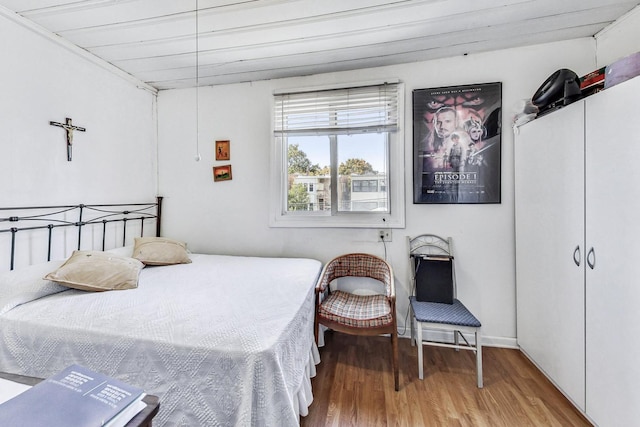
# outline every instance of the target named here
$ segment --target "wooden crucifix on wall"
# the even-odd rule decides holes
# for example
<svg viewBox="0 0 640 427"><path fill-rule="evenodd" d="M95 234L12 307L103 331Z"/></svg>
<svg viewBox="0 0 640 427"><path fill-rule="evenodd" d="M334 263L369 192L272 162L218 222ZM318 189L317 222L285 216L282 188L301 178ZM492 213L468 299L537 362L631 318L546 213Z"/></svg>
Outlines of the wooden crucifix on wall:
<svg viewBox="0 0 640 427"><path fill-rule="evenodd" d="M73 135L74 129L81 132L85 132L86 130L85 128L72 125L72 118L66 118L65 123L61 123L50 121L50 125L54 126L61 127L66 130L67 150L67 160L70 161L72 160L72 155Z"/></svg>

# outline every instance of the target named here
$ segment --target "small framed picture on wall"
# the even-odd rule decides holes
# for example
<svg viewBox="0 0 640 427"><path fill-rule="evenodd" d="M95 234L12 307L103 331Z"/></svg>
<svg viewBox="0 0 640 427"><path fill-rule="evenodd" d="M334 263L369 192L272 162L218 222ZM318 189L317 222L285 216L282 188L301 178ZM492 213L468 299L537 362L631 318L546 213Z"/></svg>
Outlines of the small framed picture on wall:
<svg viewBox="0 0 640 427"><path fill-rule="evenodd" d="M221 181L231 180L232 178L232 169L231 165L226 165L222 166L214 166L213 168L213 172L214 182Z"/></svg>
<svg viewBox="0 0 640 427"><path fill-rule="evenodd" d="M217 140L215 143L215 160L217 161L230 160L230 140Z"/></svg>

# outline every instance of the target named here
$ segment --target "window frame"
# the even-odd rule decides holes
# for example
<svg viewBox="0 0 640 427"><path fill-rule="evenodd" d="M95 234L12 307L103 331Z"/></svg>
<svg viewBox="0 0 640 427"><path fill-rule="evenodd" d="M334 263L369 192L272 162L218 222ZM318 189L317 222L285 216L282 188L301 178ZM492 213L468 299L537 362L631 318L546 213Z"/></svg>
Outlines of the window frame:
<svg viewBox="0 0 640 427"><path fill-rule="evenodd" d="M405 228L405 142L404 123L405 97L404 84L396 80L387 82L398 84L398 122L397 131L388 133L388 169L385 181L389 197L389 212L335 212L321 211L311 212L299 211L292 215L286 211L288 190L287 147L287 142L285 137L274 136L274 120L275 108L273 99L271 103L271 130L270 139L272 143L270 170L271 178L269 220L269 227L330 228ZM285 90L288 92L317 91L335 89L341 89L369 85L381 85L385 82L375 82L319 87L305 88L294 90ZM274 91L273 95L286 92L284 90Z"/></svg>

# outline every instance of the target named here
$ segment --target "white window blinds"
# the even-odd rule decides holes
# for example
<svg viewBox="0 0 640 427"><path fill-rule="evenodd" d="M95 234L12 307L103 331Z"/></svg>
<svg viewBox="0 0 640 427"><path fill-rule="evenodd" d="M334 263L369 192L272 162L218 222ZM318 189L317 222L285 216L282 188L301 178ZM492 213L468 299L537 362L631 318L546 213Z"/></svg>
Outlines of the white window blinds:
<svg viewBox="0 0 640 427"><path fill-rule="evenodd" d="M389 132L398 130L398 91L399 86L396 82L386 84L359 87L328 90L275 94L274 130L275 136L294 135L341 134L353 134L371 132Z"/></svg>

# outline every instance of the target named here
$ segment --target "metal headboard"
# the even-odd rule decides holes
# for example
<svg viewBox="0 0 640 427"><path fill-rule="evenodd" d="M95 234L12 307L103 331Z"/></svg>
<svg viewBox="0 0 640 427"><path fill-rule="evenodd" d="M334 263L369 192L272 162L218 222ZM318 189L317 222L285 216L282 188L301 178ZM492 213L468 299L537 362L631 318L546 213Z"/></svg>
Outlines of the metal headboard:
<svg viewBox="0 0 640 427"><path fill-rule="evenodd" d="M51 254L53 238L53 230L57 228L77 227L77 249L81 250L83 231L84 227L102 225L102 250L105 250L107 231L107 224L116 223L122 223L122 246L126 245L128 222L140 222L140 236L144 236L144 227L145 221L155 221L155 236L160 236L161 227L162 197L157 197L155 202L145 203L99 204L88 204L49 206L12 207L0 207L0 236L5 233L10 233L10 269L13 270L16 254L16 238L18 234L28 231L47 230L47 261L51 261ZM12 227L3 227L4 223L9 223Z"/></svg>

